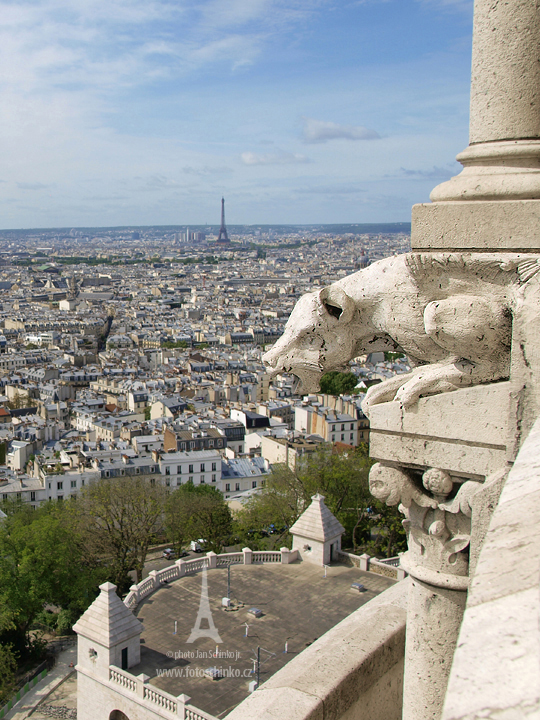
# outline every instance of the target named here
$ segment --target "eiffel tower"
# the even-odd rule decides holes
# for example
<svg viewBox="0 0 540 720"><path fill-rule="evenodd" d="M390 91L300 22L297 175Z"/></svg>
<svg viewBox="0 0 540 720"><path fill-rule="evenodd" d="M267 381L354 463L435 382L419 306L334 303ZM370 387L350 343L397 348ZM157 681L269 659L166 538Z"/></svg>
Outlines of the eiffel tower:
<svg viewBox="0 0 540 720"><path fill-rule="evenodd" d="M225 221L224 198L222 198L221 205L222 203L221 216L221 225L218 237L216 243L229 243L230 241L227 232Z"/></svg>

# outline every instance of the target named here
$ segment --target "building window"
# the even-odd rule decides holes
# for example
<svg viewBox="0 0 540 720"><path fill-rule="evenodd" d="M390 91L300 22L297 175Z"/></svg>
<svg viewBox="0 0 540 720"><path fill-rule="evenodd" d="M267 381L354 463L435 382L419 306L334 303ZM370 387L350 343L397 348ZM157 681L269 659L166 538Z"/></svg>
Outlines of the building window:
<svg viewBox="0 0 540 720"><path fill-rule="evenodd" d="M353 438L353 433L350 433L350 439L352 442Z"/></svg>
<svg viewBox="0 0 540 720"><path fill-rule="evenodd" d="M193 473L194 470L192 469L194 468L193 464L190 464L189 467L189 473Z"/></svg>
<svg viewBox="0 0 540 720"><path fill-rule="evenodd" d="M35 491L32 491L30 494L30 498L32 502L36 500L36 495Z"/></svg>
<svg viewBox="0 0 540 720"><path fill-rule="evenodd" d="M58 501L61 502L63 501L63 496L61 495L60 494L57 498Z"/></svg>
<svg viewBox="0 0 540 720"><path fill-rule="evenodd" d="M335 439L335 435L332 435L332 440L334 443Z"/></svg>
<svg viewBox="0 0 540 720"><path fill-rule="evenodd" d="M60 481L58 482L57 483L57 490L62 490L63 488L63 483L64 482Z"/></svg>
<svg viewBox="0 0 540 720"><path fill-rule="evenodd" d="M341 434L341 441L344 441L344 434Z"/></svg>
<svg viewBox="0 0 540 720"><path fill-rule="evenodd" d="M2 497L3 497L3 500L8 500L8 494L4 493ZM50 485L49 486L50 488Z"/></svg>
<svg viewBox="0 0 540 720"><path fill-rule="evenodd" d="M216 482L216 474L212 474L212 482Z"/></svg>
<svg viewBox="0 0 540 720"><path fill-rule="evenodd" d="M212 471L216 471L217 467L215 462L213 462L212 465Z"/></svg>
<svg viewBox="0 0 540 720"><path fill-rule="evenodd" d="M170 474L170 466L167 466L165 469L165 475L169 476Z"/></svg>
<svg viewBox="0 0 540 720"><path fill-rule="evenodd" d="M225 486L225 490L226 492L230 491L230 483L227 483ZM7 499L7 496L4 497Z"/></svg>
<svg viewBox="0 0 540 720"><path fill-rule="evenodd" d="M205 472L205 465L206 464L202 463L200 465L200 472Z"/></svg>
<svg viewBox="0 0 540 720"><path fill-rule="evenodd" d="M182 466L177 466L177 474L181 474L182 472Z"/></svg>
<svg viewBox="0 0 540 720"><path fill-rule="evenodd" d="M75 488L77 487L77 483L76 480L72 480L71 483L71 488Z"/></svg>
<svg viewBox="0 0 540 720"><path fill-rule="evenodd" d="M166 482L166 486L169 487L170 485L170 479L167 479Z"/></svg>
<svg viewBox="0 0 540 720"><path fill-rule="evenodd" d="M252 481L252 488L256 488L257 486L257 481Z"/></svg>
<svg viewBox="0 0 540 720"><path fill-rule="evenodd" d="M221 440L217 440L216 442L216 446L218 447L222 447L222 442Z"/></svg>
<svg viewBox="0 0 540 720"><path fill-rule="evenodd" d="M201 476L200 480L200 484L205 484L205 477L203 476Z"/></svg>
<svg viewBox="0 0 540 720"><path fill-rule="evenodd" d="M85 481L84 477L81 481L81 485L83 486L85 485Z"/></svg>
<svg viewBox="0 0 540 720"><path fill-rule="evenodd" d="M210 439L212 440L209 440L209 447L214 447L214 440Z"/></svg>
<svg viewBox="0 0 540 720"><path fill-rule="evenodd" d="M341 427L342 432L345 428L345 426L343 423L341 426Z"/></svg>
<svg viewBox="0 0 540 720"><path fill-rule="evenodd" d="M239 491L240 489L240 483L236 483L235 486L235 491Z"/></svg>
<svg viewBox="0 0 540 720"><path fill-rule="evenodd" d="M18 492L16 494L16 498L19 502L21 499L21 494L22 493Z"/></svg>
<svg viewBox="0 0 540 720"><path fill-rule="evenodd" d="M194 483L193 482L193 476L189 476L188 478L188 482Z"/></svg>

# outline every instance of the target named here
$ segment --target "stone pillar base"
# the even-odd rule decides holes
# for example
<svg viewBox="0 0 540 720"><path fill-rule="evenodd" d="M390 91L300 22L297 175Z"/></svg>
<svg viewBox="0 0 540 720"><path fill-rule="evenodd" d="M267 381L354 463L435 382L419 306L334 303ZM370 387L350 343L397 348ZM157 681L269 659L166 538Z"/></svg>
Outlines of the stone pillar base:
<svg viewBox="0 0 540 720"><path fill-rule="evenodd" d="M538 252L538 243L540 236L540 200L508 200L486 201L454 201L419 204L412 207L412 251L426 251L449 252L459 251L482 252L493 252L493 248L497 248L497 252Z"/></svg>

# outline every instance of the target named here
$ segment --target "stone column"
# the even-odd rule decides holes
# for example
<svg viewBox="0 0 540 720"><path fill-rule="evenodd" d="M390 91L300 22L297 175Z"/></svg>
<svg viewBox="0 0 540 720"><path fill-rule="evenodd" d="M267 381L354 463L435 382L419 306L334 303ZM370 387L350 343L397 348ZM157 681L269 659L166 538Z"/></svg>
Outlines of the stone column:
<svg viewBox="0 0 540 720"><path fill-rule="evenodd" d="M412 247L416 250L470 250L474 251L507 250L537 250L540 227L540 86L540 13L537 0L475 0L470 115L470 145L456 157L465 167L460 174L435 188L430 195L433 204L416 205L413 209Z"/></svg>
<svg viewBox="0 0 540 720"><path fill-rule="evenodd" d="M377 463L370 472L370 490L374 496L390 505L400 505L399 509L405 516L404 525L408 534L408 550L401 558L401 566L411 575L407 616L404 681L403 720L436 720L440 719L453 656L466 602L468 582L468 550L470 535L471 497L483 486L478 482L470 481L462 483L453 499L448 500L455 488L449 473L432 467L422 474L422 484L414 474L401 468Z"/></svg>
<svg viewBox="0 0 540 720"><path fill-rule="evenodd" d="M539 199L540 195L540 15L537 0L517 0L513 2L494 2L490 0L476 0L474 21L470 119L470 146L456 158L464 165L463 173L435 188L431 194L432 201Z"/></svg>

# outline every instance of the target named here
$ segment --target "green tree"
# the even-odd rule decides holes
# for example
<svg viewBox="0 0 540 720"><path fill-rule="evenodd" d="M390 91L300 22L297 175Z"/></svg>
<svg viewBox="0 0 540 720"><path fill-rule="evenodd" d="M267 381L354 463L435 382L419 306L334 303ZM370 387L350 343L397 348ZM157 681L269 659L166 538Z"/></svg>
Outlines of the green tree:
<svg viewBox="0 0 540 720"><path fill-rule="evenodd" d="M65 504L49 503L34 511L25 505L10 513L0 527L0 622L4 629L0 633L0 642L13 645L15 651L23 657L32 653L35 648L30 632L34 621L47 603L72 612L74 619L83 612L96 595L99 583L105 579L103 569L90 561L85 550L85 540L73 525L72 519Z"/></svg>
<svg viewBox="0 0 540 720"><path fill-rule="evenodd" d="M376 501L369 491L369 470L372 464L365 446L343 452L339 452L328 446L323 446L315 453L304 457L293 470L286 465L275 465L262 493L252 498L235 517L235 531L241 540L254 549L278 547L288 542L288 529L308 506L314 493L321 493L325 498L325 503L345 528L343 547L352 547L355 552L368 550L371 554L390 557L405 548L406 540L401 522L402 517L397 510ZM378 531L374 540L371 536L374 528Z"/></svg>
<svg viewBox="0 0 540 720"><path fill-rule="evenodd" d="M178 548L189 539L195 539L204 538L206 545L206 549L220 553L232 533L232 518L230 510L221 493L216 489L208 485L200 485L196 486L189 482L178 488L168 497L165 510L165 520L168 537Z"/></svg>
<svg viewBox="0 0 540 720"><path fill-rule="evenodd" d="M351 393L355 388L358 383L358 378L354 373L348 372L343 372L333 371L324 374L321 378L320 383L321 392L332 395L338 396L344 394Z"/></svg>
<svg viewBox="0 0 540 720"><path fill-rule="evenodd" d="M272 526L282 529L282 535L275 533L275 542L283 542L289 528L310 503L313 495L319 493L325 496L325 503L346 529L345 543L352 542L358 507L365 507L371 498L368 485L368 474L371 463L363 446L343 453L327 445L297 461L294 471L288 465L275 465L262 493L254 497L236 517L237 531L243 540L248 542L250 537L257 539L257 534Z"/></svg>
<svg viewBox="0 0 540 720"><path fill-rule="evenodd" d="M6 703L16 688L15 683L15 674L17 666L16 656L11 645L6 645L0 644L0 707Z"/></svg>
<svg viewBox="0 0 540 720"><path fill-rule="evenodd" d="M94 555L105 558L109 564L109 575L122 593L132 584L128 573L135 569L138 583L142 580L142 573L149 546L157 533L161 531L163 510L165 503L165 488L153 479L123 476L116 478L103 478L84 488L77 510L88 545Z"/></svg>

